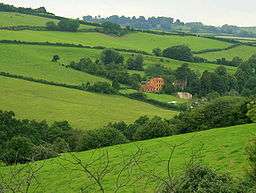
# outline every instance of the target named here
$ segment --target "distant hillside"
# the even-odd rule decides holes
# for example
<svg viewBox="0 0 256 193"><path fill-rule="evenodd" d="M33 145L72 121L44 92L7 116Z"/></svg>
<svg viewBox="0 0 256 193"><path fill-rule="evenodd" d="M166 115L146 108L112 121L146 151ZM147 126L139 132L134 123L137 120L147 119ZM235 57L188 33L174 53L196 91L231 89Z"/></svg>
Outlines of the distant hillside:
<svg viewBox="0 0 256 193"><path fill-rule="evenodd" d="M89 15L83 17L84 21L88 22L99 23L103 23L108 21L114 23L118 24L124 27L128 26L131 28L143 30L159 30L169 32L177 31L201 34L224 35L231 35L243 37L256 37L256 27L241 27L230 25L224 25L220 27L205 25L200 22L191 22L187 23L183 22L178 19L176 20L170 17L150 17L147 19L143 16L138 17L132 16L134 17L129 17L113 15L109 17L104 18L96 16L94 17Z"/></svg>

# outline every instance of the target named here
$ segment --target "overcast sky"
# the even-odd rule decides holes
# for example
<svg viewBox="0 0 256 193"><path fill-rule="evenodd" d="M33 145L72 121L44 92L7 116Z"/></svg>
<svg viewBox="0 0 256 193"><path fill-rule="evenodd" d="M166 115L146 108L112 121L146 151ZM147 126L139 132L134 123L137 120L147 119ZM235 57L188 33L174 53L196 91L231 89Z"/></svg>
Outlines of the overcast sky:
<svg viewBox="0 0 256 193"><path fill-rule="evenodd" d="M0 0L0 2L21 6L36 8L42 6L46 6L47 10L61 16L64 16L74 18L81 17L85 15L94 15L108 16L113 15L138 16L142 15L147 17L150 16L165 16L178 18L185 22L194 21L200 21L206 24L218 25L231 24L242 26L256 26L256 0Z"/></svg>

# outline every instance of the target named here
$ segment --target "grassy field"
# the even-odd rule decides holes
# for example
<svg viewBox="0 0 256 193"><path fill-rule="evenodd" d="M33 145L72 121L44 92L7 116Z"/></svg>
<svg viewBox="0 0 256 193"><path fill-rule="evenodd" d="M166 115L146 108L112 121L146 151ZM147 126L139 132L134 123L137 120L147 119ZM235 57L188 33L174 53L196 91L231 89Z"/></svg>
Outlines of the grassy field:
<svg viewBox="0 0 256 193"><path fill-rule="evenodd" d="M27 26L45 26L46 23L50 21L58 22L57 21L59 20L45 18L43 17L29 15L18 13L4 12L0 12L0 27L11 26L22 26L20 25Z"/></svg>
<svg viewBox="0 0 256 193"><path fill-rule="evenodd" d="M108 193L112 193L115 186L118 172L130 158L131 155L136 152L138 145L142 150L142 155L139 160L143 163L139 164L144 171L151 171L157 175L163 177L167 175L166 169L168 165L166 161L169 157L172 146L184 143L182 146L178 147L174 153L171 168L176 176L183 169L185 164L195 152L201 152L199 155L203 163L215 169L220 172L229 172L236 177L241 177L245 174L248 164L246 159L245 148L248 142L256 133L256 124L251 124L227 128L215 129L207 131L176 136L145 141L134 143L110 147L100 151L89 151L76 154L85 164L95 158L104 151L108 150L110 163L109 168L109 172L104 181L104 186ZM70 154L65 154L59 158L48 160L44 162L44 167L40 173L38 178L41 184L42 191L38 193L76 193L89 182L85 175L69 162L66 160L72 160ZM136 181L135 183L127 187L125 192L142 192L153 193L153 184L159 182L156 180L153 182L147 180L147 173L139 170L137 166L134 166L131 179ZM124 172L121 178L121 183L125 179L129 178L128 173ZM101 159L97 164L104 164ZM91 192L96 192L95 186L93 188Z"/></svg>
<svg viewBox="0 0 256 193"><path fill-rule="evenodd" d="M59 21L55 19L53 19L42 17L36 16L23 14L19 13L5 12L0 12L0 27L13 26L45 26L46 23L50 21L54 21L56 23ZM80 25L80 29L90 29L95 28L94 26L84 25Z"/></svg>
<svg viewBox="0 0 256 193"><path fill-rule="evenodd" d="M72 61L77 61L83 57L89 57L94 60L99 57L102 50L63 47L51 46L24 45L0 44L0 71L8 72L40 79L45 79L50 81L61 82L69 84L80 84L83 82L107 81L102 78L77 71L72 70L62 66L61 64L68 64ZM168 59L169 60L160 61L160 58L149 56L145 56L145 65L146 69L148 66L160 63L172 69L175 69L185 62ZM190 67L197 72L201 73L205 70L213 71L218 65L202 63L204 64L195 64L189 63ZM52 56L56 54L60 55L61 60L57 63L51 62ZM235 68L229 67L228 68L231 73L235 72ZM126 58L131 54L122 53ZM132 71L129 73L139 73L136 71ZM11 55L13 57L8 57ZM143 75L143 71L141 74Z"/></svg>
<svg viewBox="0 0 256 193"><path fill-rule="evenodd" d="M61 32L37 31L0 31L0 39L13 40L19 40L35 42L56 42L71 43L87 45L94 46L102 46L116 48L120 48L141 50L151 52L155 47L164 48L177 45L185 44L189 46L193 50L197 51L210 48L224 48L229 46L231 44L224 42L205 38L190 36L178 36L174 35L170 36L164 35L156 35L145 33L130 33L127 35L120 37L116 37L99 33L87 33L79 32L75 33Z"/></svg>
<svg viewBox="0 0 256 193"><path fill-rule="evenodd" d="M146 94L147 98L156 100L162 102L167 103L175 101L175 102L180 103L185 103L190 101L187 100L178 98L178 97L171 95L163 94L147 93Z"/></svg>
<svg viewBox="0 0 256 193"><path fill-rule="evenodd" d="M145 93L147 98L150 99L151 99L162 102L167 103L175 101L178 103L184 103L189 102L189 100L181 99L173 95L164 94L152 93ZM121 93L126 94L131 94L137 92L136 90L132 89L124 89L120 91Z"/></svg>
<svg viewBox="0 0 256 193"><path fill-rule="evenodd" d="M245 60L247 59L254 54L256 54L256 47L246 46L241 46L228 50L224 51L212 52L200 54L198 56L205 58L211 61L213 61L219 58L225 58L229 60L237 56Z"/></svg>
<svg viewBox="0 0 256 193"><path fill-rule="evenodd" d="M0 99L0 110L11 110L17 113L17 116L21 118L26 118L40 120L45 119L48 121L57 121L68 120L74 127L83 129L98 128L110 122L119 121L123 120L129 122L133 121L143 115L154 116L171 117L177 113L175 112L166 110L141 102L129 99L125 97L118 96L97 94L59 87L51 86L20 80L3 77L0 77L0 88L1 92Z"/></svg>
<svg viewBox="0 0 256 193"><path fill-rule="evenodd" d="M94 58L99 55L99 51L90 49L68 48L64 47L44 46L18 45L4 44L0 44L0 71L2 71L20 75L27 76L39 79L43 79L56 82L60 82L70 84L80 84L83 82L87 82L106 81L105 79L85 73L66 68L61 65L62 64L68 65L67 64L74 60L76 61L83 57L90 57ZM61 58L60 62L55 63L51 62L52 56L58 54Z"/></svg>
<svg viewBox="0 0 256 193"><path fill-rule="evenodd" d="M210 63L195 63L179 61L170 59L153 57L151 56L146 56L145 58L145 62L146 68L151 65L160 64L161 64L169 68L174 69L178 68L180 66L185 63L189 64L189 67L199 74L203 73L205 70L210 71L214 71L219 65L214 64ZM235 67L225 66L229 72L229 73L233 73L232 74L236 72L236 68Z"/></svg>

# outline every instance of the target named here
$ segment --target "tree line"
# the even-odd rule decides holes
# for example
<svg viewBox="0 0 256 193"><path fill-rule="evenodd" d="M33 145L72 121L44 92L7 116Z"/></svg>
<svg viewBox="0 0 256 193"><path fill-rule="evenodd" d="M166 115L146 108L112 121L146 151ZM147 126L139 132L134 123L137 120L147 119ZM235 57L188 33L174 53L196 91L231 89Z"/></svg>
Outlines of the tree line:
<svg viewBox="0 0 256 193"><path fill-rule="evenodd" d="M50 125L44 121L40 122L28 120L22 120L15 118L14 112L6 112L0 111L0 146L1 152L0 160L8 164L25 163L34 160L40 160L58 156L61 153L71 151L82 151L131 142L136 141L175 135L197 131L207 130L218 127L223 127L251 123L254 118L249 112L256 108L248 105L252 100L241 97L223 97L203 102L199 105L194 105L194 108L188 110L170 119L163 119L159 117L148 118L147 116L140 117L133 123L128 124L124 122L120 122L110 123L103 127L97 129L85 130L73 129L67 121L59 122L55 122Z"/></svg>
<svg viewBox="0 0 256 193"><path fill-rule="evenodd" d="M200 22L191 22L185 23L180 20L169 17L153 17L145 18L144 16L134 17L129 17L114 15L105 18L98 16L93 17L93 16L88 15L83 17L83 21L94 23L100 23L109 22L113 23L118 24L124 27L129 26L129 28L144 30L159 30L169 32L181 31L193 33L205 33L217 35L230 34L237 36L244 37L256 37L256 32L251 32L247 30L237 26L225 24L225 25L218 27L214 26L206 25Z"/></svg>

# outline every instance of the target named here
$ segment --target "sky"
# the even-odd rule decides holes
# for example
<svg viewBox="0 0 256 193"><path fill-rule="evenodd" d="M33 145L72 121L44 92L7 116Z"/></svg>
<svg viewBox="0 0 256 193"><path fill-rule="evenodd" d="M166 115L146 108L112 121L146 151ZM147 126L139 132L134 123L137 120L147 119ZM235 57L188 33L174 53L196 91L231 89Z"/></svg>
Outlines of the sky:
<svg viewBox="0 0 256 193"><path fill-rule="evenodd" d="M256 0L0 0L0 2L19 6L36 8L42 6L46 7L48 11L58 15L73 18L79 18L86 15L94 15L108 16L113 15L138 16L142 15L147 17L152 16L166 16L180 19L185 22L198 21L211 25L219 26L225 24L244 26L256 26Z"/></svg>

